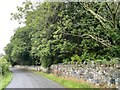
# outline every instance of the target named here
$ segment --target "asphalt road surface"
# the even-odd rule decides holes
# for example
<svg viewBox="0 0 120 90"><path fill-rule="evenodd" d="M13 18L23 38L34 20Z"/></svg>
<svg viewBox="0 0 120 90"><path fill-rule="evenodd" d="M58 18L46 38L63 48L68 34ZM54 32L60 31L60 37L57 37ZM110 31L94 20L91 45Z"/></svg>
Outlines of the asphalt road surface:
<svg viewBox="0 0 120 90"><path fill-rule="evenodd" d="M32 72L23 70L21 69L13 68L11 69L13 73L13 78L11 82L10 83L6 88L64 88L62 86L56 83L55 82L41 76Z"/></svg>

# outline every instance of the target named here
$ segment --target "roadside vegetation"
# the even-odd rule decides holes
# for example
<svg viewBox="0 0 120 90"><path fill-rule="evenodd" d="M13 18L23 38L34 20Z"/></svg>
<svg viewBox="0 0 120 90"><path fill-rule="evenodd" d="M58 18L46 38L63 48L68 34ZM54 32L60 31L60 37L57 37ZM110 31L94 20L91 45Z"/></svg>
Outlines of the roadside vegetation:
<svg viewBox="0 0 120 90"><path fill-rule="evenodd" d="M49 67L53 64L71 62L79 62L81 63L85 61L87 62L92 61L100 61L107 62L113 60L117 60L118 64L120 61L120 7L120 3L112 3L108 2L94 3L70 2L68 1L67 3L61 2L62 3L56 2L48 2L32 4L32 2L28 1L24 2L21 7L17 6L18 12L16 13L12 13L12 18L10 19L16 20L20 23L24 23L25 27L20 27L16 29L14 34L11 38L11 42L5 47L6 57L6 59L10 61L12 65L18 64L23 65L41 65L45 67Z"/></svg>
<svg viewBox="0 0 120 90"><path fill-rule="evenodd" d="M10 64L6 61L7 60L3 58L5 57L0 57L0 90L1 90L7 86L11 80L12 78L12 74L9 70L9 68Z"/></svg>
<svg viewBox="0 0 120 90"><path fill-rule="evenodd" d="M94 87L94 88L96 87L92 85L82 80L81 81L75 80L77 79L69 78L59 77L53 74L47 74L42 72L38 72L34 71L36 73L41 75L42 76L54 81L58 83L64 87L67 88L93 88Z"/></svg>
<svg viewBox="0 0 120 90"><path fill-rule="evenodd" d="M38 66L49 67L53 64L72 62L77 62L82 64L84 61L87 63L90 61L99 62L102 64L111 65L120 63L120 3L111 2L93 2L89 3L79 2L69 2L69 0L65 0L68 2L46 2L33 4L33 3L27 0L26 2L23 2L22 6L18 6L17 9L18 11L15 13L11 13L12 20L16 20L20 23L18 24L22 24L26 25L22 27L18 27L15 31L14 35L12 36L9 44L5 47L6 59L8 62L9 60L12 65L34 65ZM72 82L68 82L65 80L61 79L59 83L63 83L65 84L69 83L67 87L71 87ZM76 87L78 87L77 84L72 84ZM82 88L83 87L85 86L81 84Z"/></svg>

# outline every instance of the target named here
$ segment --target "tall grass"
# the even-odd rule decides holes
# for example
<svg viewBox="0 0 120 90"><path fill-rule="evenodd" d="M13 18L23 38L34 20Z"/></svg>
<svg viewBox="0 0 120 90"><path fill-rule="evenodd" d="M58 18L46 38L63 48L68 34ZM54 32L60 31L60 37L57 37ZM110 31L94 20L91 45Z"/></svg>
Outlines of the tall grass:
<svg viewBox="0 0 120 90"><path fill-rule="evenodd" d="M0 77L0 90L1 90L7 86L11 80L12 78L12 73L10 71L7 75L1 76Z"/></svg>
<svg viewBox="0 0 120 90"><path fill-rule="evenodd" d="M12 74L9 70L9 67L10 65L4 57L1 57L0 60L0 90L2 90L2 88L5 88L11 80L12 78Z"/></svg>
<svg viewBox="0 0 120 90"><path fill-rule="evenodd" d="M78 81L71 79L60 77L57 76L52 74L48 74L41 72L34 72L41 75L42 76L54 81L58 83L64 87L67 88L90 88L93 86L90 84L82 81Z"/></svg>

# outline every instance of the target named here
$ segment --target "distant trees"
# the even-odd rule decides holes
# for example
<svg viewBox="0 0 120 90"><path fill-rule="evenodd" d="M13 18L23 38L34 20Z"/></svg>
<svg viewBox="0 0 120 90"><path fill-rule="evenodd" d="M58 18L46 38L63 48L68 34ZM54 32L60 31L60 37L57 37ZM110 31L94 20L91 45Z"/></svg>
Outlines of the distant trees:
<svg viewBox="0 0 120 90"><path fill-rule="evenodd" d="M109 61L113 58L120 58L120 15L119 17L120 11L120 3L109 3L105 2L97 3L85 3L79 2L57 3L49 2L39 3L33 6L31 2L24 2L22 7L17 7L19 12L17 13L12 13L12 18L15 19L19 20L20 24L22 21L26 26L19 28L16 30L14 35L11 39L11 41L5 48L6 55L8 60L12 63L13 62L19 64L37 65L41 65L47 67L48 67L53 64L62 62L66 62L75 61L80 62L100 59L103 60L109 60Z"/></svg>

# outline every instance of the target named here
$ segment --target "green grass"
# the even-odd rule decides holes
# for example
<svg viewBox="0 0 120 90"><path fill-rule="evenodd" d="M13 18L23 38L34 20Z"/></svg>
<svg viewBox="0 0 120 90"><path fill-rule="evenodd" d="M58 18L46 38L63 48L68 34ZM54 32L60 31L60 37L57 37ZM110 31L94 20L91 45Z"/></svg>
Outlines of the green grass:
<svg viewBox="0 0 120 90"><path fill-rule="evenodd" d="M12 78L12 73L11 72L7 74L8 75L2 76L0 74L0 90L1 90L7 86L11 80Z"/></svg>
<svg viewBox="0 0 120 90"><path fill-rule="evenodd" d="M67 79L62 77L57 77L56 75L43 73L44 72L34 72L41 75L42 76L54 81L58 83L64 87L67 88L90 88L93 86L85 82L79 82L72 80Z"/></svg>

